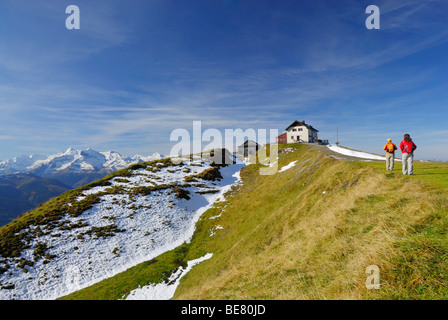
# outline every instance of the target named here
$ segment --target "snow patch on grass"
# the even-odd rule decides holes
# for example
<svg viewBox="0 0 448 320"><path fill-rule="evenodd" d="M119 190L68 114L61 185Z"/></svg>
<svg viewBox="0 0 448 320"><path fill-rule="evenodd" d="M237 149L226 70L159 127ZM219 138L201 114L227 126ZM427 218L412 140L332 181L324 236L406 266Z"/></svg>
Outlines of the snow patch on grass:
<svg viewBox="0 0 448 320"><path fill-rule="evenodd" d="M385 160L384 156L377 155L365 152L357 151L339 147L340 146L334 145L328 145L327 147L331 150L344 155L356 157L361 158L368 160Z"/></svg>
<svg viewBox="0 0 448 320"><path fill-rule="evenodd" d="M168 300L172 298L180 282L180 279L188 273L192 268L194 266L202 262L211 258L213 254L209 253L202 257L188 262L187 266L184 270L181 266L175 273L173 273L170 277L167 282L162 283L154 285L152 284L133 290L131 292L126 298L125 300Z"/></svg>
<svg viewBox="0 0 448 320"><path fill-rule="evenodd" d="M99 194L99 200L91 208L76 216L66 215L58 221L57 226L33 239L28 248L24 249L19 258L0 258L0 268L9 267L0 274L0 299L41 300L55 299L92 285L145 261L150 260L163 253L174 249L184 243L190 241L195 229L195 225L201 215L219 199L224 199L224 195L235 184L240 182L239 172L245 164L240 162L220 168L222 180L203 180L186 183L185 176L196 175L212 167L205 162L197 163L192 161L181 165L155 166L147 169L141 168L132 171L132 176L110 178L108 186L97 186L84 191L77 201L83 201L88 195ZM189 194L189 199L178 197L171 186L176 186ZM35 261L35 251L40 247L46 257ZM138 188L161 187L147 193L139 193ZM32 225L27 229L20 232L31 234L38 227ZM201 194L196 192L205 188L218 192Z"/></svg>
<svg viewBox="0 0 448 320"><path fill-rule="evenodd" d="M293 161L287 165L282 167L278 172L283 172L295 166L297 162L297 160L295 161Z"/></svg>

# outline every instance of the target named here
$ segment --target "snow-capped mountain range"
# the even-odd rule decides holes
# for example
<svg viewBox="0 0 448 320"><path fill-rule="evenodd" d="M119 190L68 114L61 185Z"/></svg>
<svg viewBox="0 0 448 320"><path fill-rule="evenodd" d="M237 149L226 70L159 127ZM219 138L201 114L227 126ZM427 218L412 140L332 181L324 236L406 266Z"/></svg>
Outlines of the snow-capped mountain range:
<svg viewBox="0 0 448 320"><path fill-rule="evenodd" d="M85 150L78 150L70 148L63 152L48 156L48 157L40 155L21 156L8 160L0 161L0 174L23 173L32 173L41 176L48 176L53 174L62 172L67 173L83 173L104 171L109 172L125 168L132 164L160 159L165 157L158 153L148 156L135 155L131 157L123 156L118 153L113 151L99 152L89 148Z"/></svg>

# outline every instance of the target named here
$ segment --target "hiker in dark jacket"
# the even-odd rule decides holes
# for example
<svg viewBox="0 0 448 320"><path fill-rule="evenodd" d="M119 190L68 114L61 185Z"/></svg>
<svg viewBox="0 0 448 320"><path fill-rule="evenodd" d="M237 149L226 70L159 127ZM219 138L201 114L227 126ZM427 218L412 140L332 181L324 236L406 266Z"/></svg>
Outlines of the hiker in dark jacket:
<svg viewBox="0 0 448 320"><path fill-rule="evenodd" d="M411 175L413 174L413 160L414 154L413 154L417 147L410 137L410 135L405 133L403 141L400 144L400 149L402 153L402 162L403 174L406 175L406 174Z"/></svg>

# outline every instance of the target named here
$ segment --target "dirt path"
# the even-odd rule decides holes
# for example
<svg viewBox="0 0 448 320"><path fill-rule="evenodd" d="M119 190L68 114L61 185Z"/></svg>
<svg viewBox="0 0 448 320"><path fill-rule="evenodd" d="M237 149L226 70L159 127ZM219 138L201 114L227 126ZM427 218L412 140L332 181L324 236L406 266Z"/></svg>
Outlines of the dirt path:
<svg viewBox="0 0 448 320"><path fill-rule="evenodd" d="M310 144L305 144L311 147L312 149L320 151L320 152L329 157L341 160L358 161L383 161L381 160L374 160L357 157L346 155L333 151L330 149L325 145L320 145L312 143L308 143Z"/></svg>

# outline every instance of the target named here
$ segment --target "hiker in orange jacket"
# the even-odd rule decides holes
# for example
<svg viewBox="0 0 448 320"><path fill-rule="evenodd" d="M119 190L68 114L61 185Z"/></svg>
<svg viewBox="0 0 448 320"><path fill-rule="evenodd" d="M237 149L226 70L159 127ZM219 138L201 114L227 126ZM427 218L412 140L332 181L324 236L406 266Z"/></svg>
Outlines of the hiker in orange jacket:
<svg viewBox="0 0 448 320"><path fill-rule="evenodd" d="M417 147L410 137L409 133L404 135L404 139L400 144L400 149L402 153L402 162L403 174L406 175L406 174L411 175L413 174L413 157L414 157L413 153Z"/></svg>
<svg viewBox="0 0 448 320"><path fill-rule="evenodd" d="M394 143L393 144L391 139L387 139L388 142L387 142L383 148L386 152L386 170L391 171L393 171L394 167L395 151L396 150L398 149L396 145Z"/></svg>

